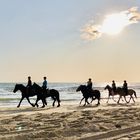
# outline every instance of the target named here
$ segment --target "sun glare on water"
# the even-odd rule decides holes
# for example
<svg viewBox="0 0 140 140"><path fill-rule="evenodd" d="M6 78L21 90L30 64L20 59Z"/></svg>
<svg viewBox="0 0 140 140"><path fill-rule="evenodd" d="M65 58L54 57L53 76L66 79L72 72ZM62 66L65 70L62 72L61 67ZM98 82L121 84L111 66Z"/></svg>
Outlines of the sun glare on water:
<svg viewBox="0 0 140 140"><path fill-rule="evenodd" d="M111 35L114 35L119 33L123 30L125 26L127 26L130 22L127 16L125 15L127 14L119 13L115 13L117 14L113 14L106 16L105 20L104 20L101 28L101 32L104 33Z"/></svg>

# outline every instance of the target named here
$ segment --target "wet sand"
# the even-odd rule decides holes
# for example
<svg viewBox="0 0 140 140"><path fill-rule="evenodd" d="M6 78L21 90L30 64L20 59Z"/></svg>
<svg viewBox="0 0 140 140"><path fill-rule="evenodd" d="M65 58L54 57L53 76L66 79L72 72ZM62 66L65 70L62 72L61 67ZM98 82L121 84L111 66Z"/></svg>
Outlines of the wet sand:
<svg viewBox="0 0 140 140"><path fill-rule="evenodd" d="M104 103L97 107L94 103L90 105L84 107L77 104L69 105L62 105L61 107L57 108L49 106L42 109L42 108L23 107L19 108L14 107L8 108L0 108L0 140L28 140L32 139L39 140L104 140L115 140L119 139L124 140L140 140L140 102L127 104L123 103L118 105L115 103L108 104Z"/></svg>

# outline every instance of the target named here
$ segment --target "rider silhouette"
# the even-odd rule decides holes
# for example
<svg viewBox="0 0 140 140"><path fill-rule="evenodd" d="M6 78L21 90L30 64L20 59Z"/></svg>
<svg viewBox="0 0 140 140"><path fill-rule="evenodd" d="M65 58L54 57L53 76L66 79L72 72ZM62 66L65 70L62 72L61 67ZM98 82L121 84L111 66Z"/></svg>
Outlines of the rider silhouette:
<svg viewBox="0 0 140 140"><path fill-rule="evenodd" d="M45 90L47 89L47 80L46 79L48 78L44 77L43 78L44 80L42 85L42 89Z"/></svg>
<svg viewBox="0 0 140 140"><path fill-rule="evenodd" d="M27 89L27 93L30 93L32 89L32 83L31 78L32 77L28 76L28 82L26 87Z"/></svg>
<svg viewBox="0 0 140 140"><path fill-rule="evenodd" d="M123 87L123 89L126 95L128 94L128 88L126 80L124 80Z"/></svg>
<svg viewBox="0 0 140 140"><path fill-rule="evenodd" d="M89 92L92 92L93 88L92 90L92 82L90 77L89 80L87 82L87 88Z"/></svg>
<svg viewBox="0 0 140 140"><path fill-rule="evenodd" d="M114 79L112 82L112 88L113 92L116 92L116 85Z"/></svg>

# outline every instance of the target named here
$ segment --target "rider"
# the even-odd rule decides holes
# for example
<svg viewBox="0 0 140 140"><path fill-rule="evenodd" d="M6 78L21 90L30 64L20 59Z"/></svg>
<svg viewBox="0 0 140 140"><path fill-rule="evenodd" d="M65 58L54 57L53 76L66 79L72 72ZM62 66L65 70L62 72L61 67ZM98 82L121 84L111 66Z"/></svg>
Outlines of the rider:
<svg viewBox="0 0 140 140"><path fill-rule="evenodd" d="M42 85L42 89L45 90L47 89L47 80L46 79L48 78L44 77L43 78L44 80Z"/></svg>
<svg viewBox="0 0 140 140"><path fill-rule="evenodd" d="M124 80L123 87L123 89L126 95L128 94L128 88L126 80Z"/></svg>
<svg viewBox="0 0 140 140"><path fill-rule="evenodd" d="M89 80L87 82L87 87L89 91L92 91L92 82L90 77Z"/></svg>
<svg viewBox="0 0 140 140"><path fill-rule="evenodd" d="M112 82L112 89L115 94L116 91L116 84L114 80Z"/></svg>
<svg viewBox="0 0 140 140"><path fill-rule="evenodd" d="M32 77L28 76L28 82L26 87L27 89L27 93L31 92L32 87L32 83L31 78Z"/></svg>

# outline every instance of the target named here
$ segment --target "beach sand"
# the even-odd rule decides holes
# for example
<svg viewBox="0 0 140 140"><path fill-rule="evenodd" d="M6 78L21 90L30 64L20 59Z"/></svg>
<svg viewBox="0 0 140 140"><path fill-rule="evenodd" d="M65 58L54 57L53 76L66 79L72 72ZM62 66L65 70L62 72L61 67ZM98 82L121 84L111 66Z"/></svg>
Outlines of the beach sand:
<svg viewBox="0 0 140 140"><path fill-rule="evenodd" d="M36 140L104 140L115 140L119 139L124 140L140 140L140 102L136 102L134 105L133 103L127 104L123 103L118 105L115 103L108 104L104 103L97 107L94 103L90 105L83 107L78 104L68 105L63 105L58 108L48 106L42 109L43 108L24 107L18 108L14 107L8 108L0 108L0 140L31 140L29 139Z"/></svg>

